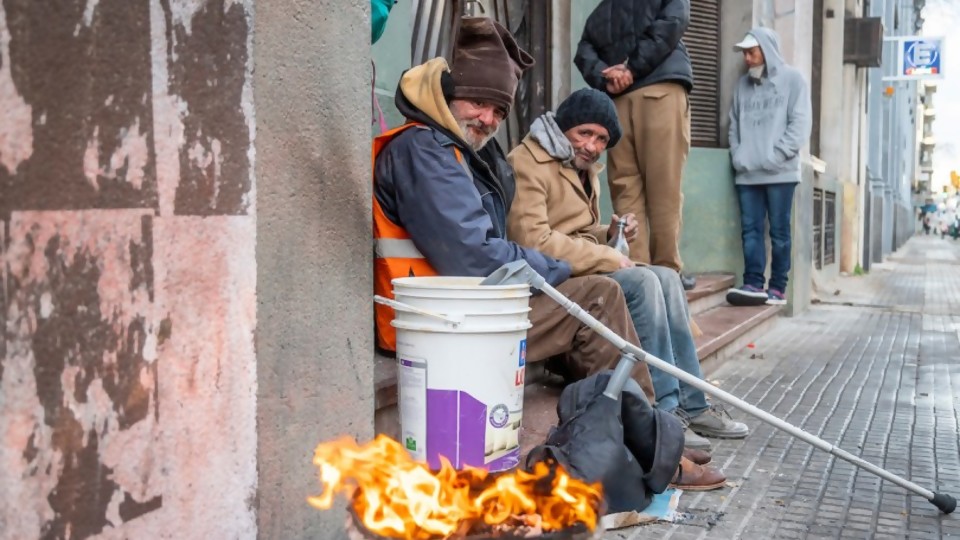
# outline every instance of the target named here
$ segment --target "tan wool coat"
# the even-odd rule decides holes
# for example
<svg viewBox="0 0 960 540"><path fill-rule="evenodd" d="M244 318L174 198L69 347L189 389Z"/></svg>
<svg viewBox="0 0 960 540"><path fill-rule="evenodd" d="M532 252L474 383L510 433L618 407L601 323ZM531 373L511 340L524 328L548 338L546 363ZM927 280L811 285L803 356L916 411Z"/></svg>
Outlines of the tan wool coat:
<svg viewBox="0 0 960 540"><path fill-rule="evenodd" d="M575 276L613 272L619 269L622 257L617 251L606 245L608 226L600 223L599 196L600 187L598 175L603 166L595 164L588 174L592 189L589 198L575 169L562 163L548 154L539 143L528 135L507 157L516 175L516 192L507 221L508 239L570 263Z"/></svg>

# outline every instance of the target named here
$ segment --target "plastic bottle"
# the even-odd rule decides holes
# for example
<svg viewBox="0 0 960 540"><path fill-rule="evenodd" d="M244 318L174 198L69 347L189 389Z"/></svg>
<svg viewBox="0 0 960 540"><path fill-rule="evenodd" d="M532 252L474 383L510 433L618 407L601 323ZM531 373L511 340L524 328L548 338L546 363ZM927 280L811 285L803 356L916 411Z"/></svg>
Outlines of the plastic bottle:
<svg viewBox="0 0 960 540"><path fill-rule="evenodd" d="M625 257L629 258L629 246L626 240L624 231L626 224L626 219L619 219L617 225L617 230L613 238L607 243Z"/></svg>

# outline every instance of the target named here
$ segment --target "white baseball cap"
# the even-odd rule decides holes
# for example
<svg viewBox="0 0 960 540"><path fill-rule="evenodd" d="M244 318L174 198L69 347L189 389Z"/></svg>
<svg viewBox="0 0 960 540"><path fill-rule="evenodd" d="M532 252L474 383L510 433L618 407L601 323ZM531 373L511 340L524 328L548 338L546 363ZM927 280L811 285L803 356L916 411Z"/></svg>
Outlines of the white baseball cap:
<svg viewBox="0 0 960 540"><path fill-rule="evenodd" d="M745 37L739 43L735 44L733 48L735 52L741 52L751 48L760 46L760 44L753 34L747 33Z"/></svg>

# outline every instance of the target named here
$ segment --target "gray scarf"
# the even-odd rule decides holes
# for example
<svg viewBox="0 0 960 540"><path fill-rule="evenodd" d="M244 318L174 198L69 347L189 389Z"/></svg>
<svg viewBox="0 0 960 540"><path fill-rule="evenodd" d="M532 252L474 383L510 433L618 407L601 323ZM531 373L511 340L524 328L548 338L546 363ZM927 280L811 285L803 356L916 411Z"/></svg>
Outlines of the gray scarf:
<svg viewBox="0 0 960 540"><path fill-rule="evenodd" d="M564 133L556 123L554 112L547 112L535 120L530 127L530 136L541 145L550 156L560 161L565 165L572 167L572 162L575 154L574 149Z"/></svg>

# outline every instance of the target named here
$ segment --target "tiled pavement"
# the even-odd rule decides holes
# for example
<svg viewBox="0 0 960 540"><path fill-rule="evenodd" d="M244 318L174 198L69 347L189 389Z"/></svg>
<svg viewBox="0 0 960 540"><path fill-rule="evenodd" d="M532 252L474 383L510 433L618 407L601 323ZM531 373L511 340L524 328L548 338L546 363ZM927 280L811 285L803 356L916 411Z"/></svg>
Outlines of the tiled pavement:
<svg viewBox="0 0 960 540"><path fill-rule="evenodd" d="M726 362L707 378L728 391L824 439L927 488L960 496L960 455L957 412L960 395L960 244L929 237L916 237L883 265L875 265L868 277L843 278L822 294L824 301L800 317L781 320L771 333ZM960 513L942 517L929 502L734 410L734 416L746 420L753 434L743 441L722 441L715 444L714 458L734 485L718 492L684 494L679 505L684 515L678 524L660 524L606 533L605 539L804 538L960 538Z"/></svg>

